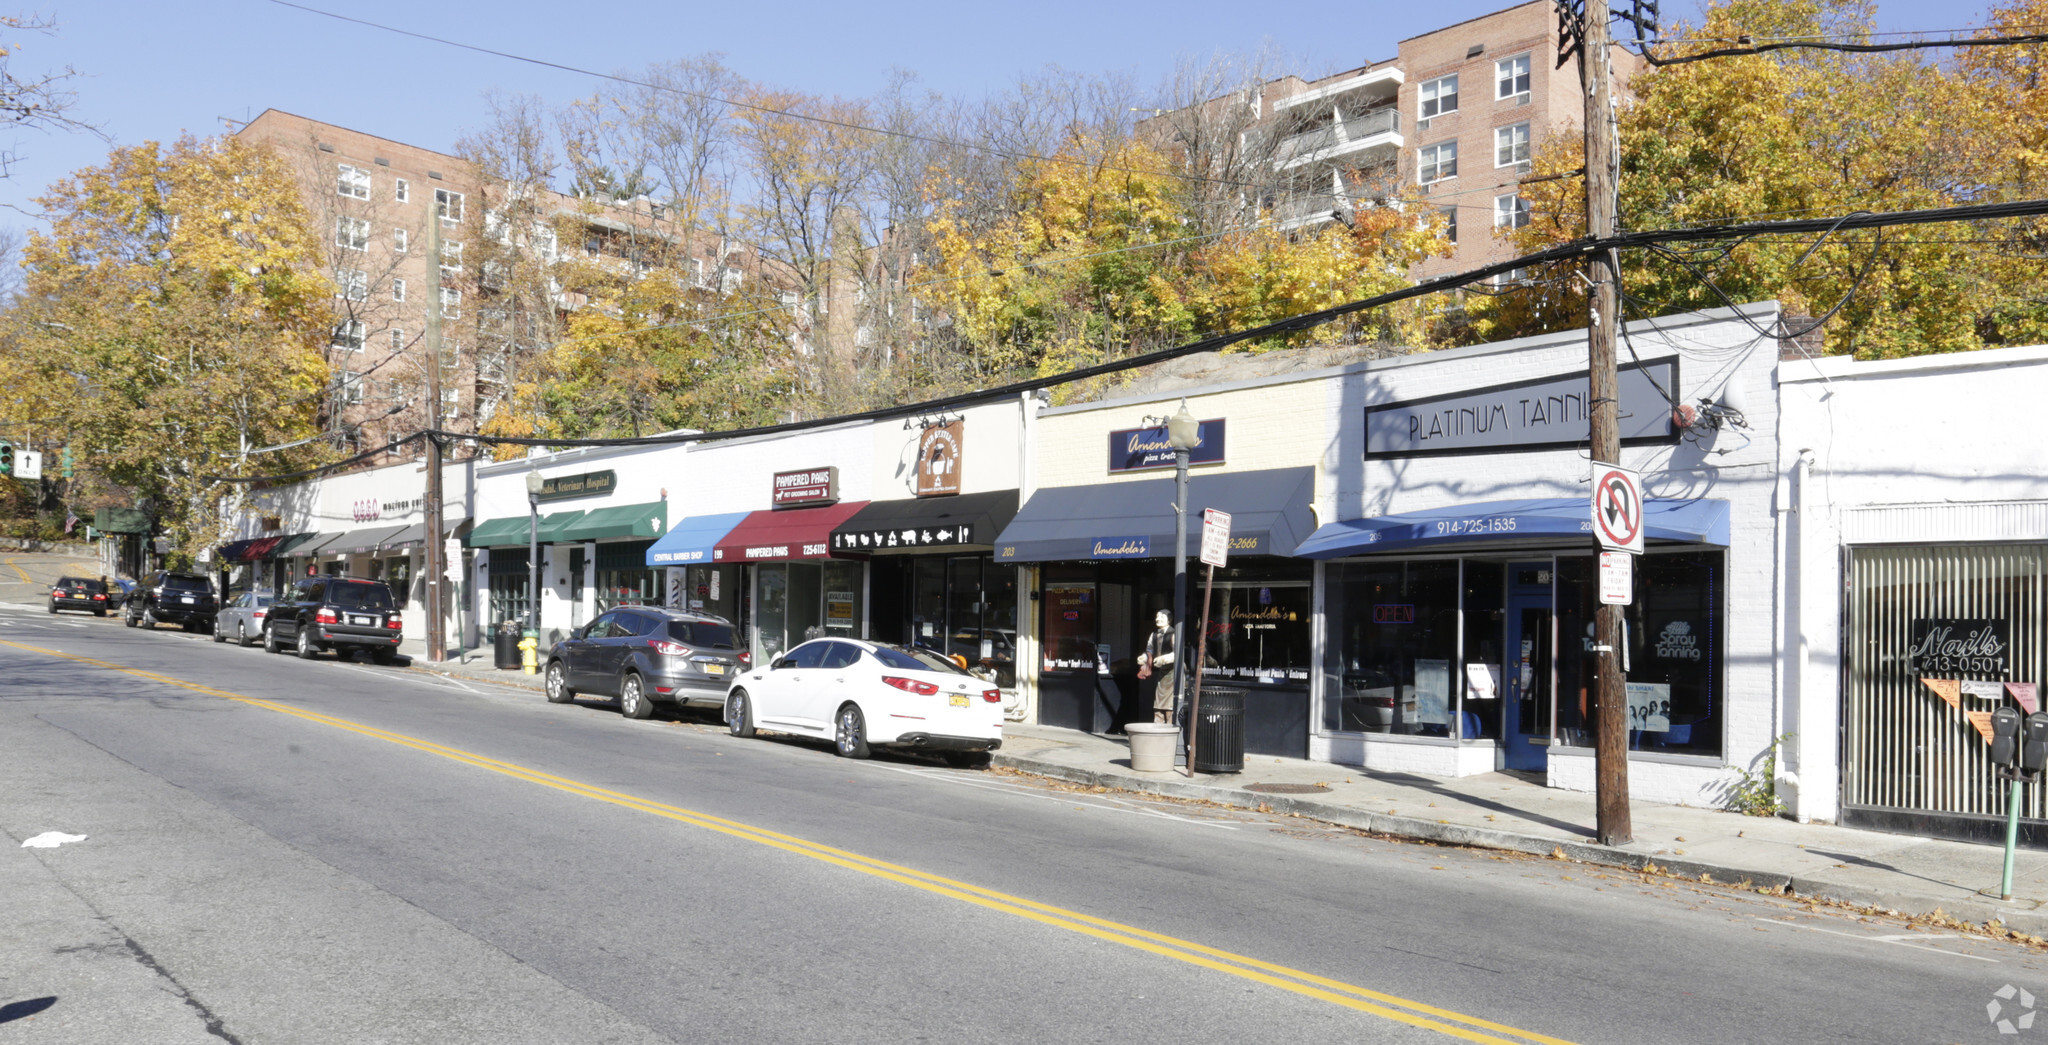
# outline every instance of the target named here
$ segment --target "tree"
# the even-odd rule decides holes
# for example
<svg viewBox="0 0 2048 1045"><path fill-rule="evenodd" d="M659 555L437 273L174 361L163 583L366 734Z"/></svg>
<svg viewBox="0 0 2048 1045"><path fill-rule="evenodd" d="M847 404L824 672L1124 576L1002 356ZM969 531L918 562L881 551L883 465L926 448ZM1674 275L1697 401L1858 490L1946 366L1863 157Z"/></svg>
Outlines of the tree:
<svg viewBox="0 0 2048 1045"><path fill-rule="evenodd" d="M35 16L0 16L0 123L27 128L85 131L98 134L98 128L73 116L75 97L67 83L78 74L68 67L60 72L21 74L15 67L15 58L22 49L19 38L26 33L53 31L54 23ZM0 151L0 177L7 176L16 158L11 151Z"/></svg>
<svg viewBox="0 0 2048 1045"><path fill-rule="evenodd" d="M1634 102L1619 113L1621 148L1620 213L1625 228L1641 230L1947 206L1981 200L1989 183L1986 144L2003 138L2002 116L1959 75L1911 52L1865 55L1810 49L1726 57L1654 68L1631 80ZM1972 349L1998 338L1996 319L2012 296L1987 259L1979 228L1927 227L1809 237L1756 238L1684 251L1629 252L1623 256L1623 284L1633 313L1650 315L1774 298L1793 314L1836 314L1824 330L1828 351L1880 357ZM1870 32L1871 7L1853 0L1735 0L1709 8L1703 27L1672 27L1669 36L1702 40L1840 38ZM1525 252L1577 238L1584 229L1582 181L1567 175L1580 164L1575 134L1559 134L1523 185L1536 217L1518 238ZM1500 337L1577 324L1584 315L1582 286L1563 270L1537 275L1538 284L1477 309L1481 336Z"/></svg>
<svg viewBox="0 0 2048 1045"><path fill-rule="evenodd" d="M321 252L286 169L272 152L237 140L185 138L168 147L153 142L114 150L107 163L58 182L39 202L49 215L50 232L33 234L25 251L25 292L6 318L4 347L16 397L6 401L7 420L71 446L89 469L153 503L176 549L189 556L225 537L243 503L241 488L216 483L207 476L242 472L259 460L262 471L288 470L322 458L322 449L310 443L256 457L258 449L317 437L322 401L330 390L323 352L334 324L334 287L320 270Z"/></svg>

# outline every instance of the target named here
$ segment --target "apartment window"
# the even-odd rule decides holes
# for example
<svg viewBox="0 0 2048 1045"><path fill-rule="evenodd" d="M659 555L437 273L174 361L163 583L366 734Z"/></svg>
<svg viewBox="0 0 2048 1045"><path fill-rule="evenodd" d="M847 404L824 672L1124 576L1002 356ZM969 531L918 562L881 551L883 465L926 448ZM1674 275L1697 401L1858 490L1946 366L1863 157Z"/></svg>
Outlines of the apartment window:
<svg viewBox="0 0 2048 1045"><path fill-rule="evenodd" d="M394 230L394 251L401 254L407 253L409 248L409 237L408 230L401 228Z"/></svg>
<svg viewBox="0 0 2048 1045"><path fill-rule="evenodd" d="M1529 224L1531 214L1529 201L1516 194L1495 197L1494 225L1496 229L1519 229Z"/></svg>
<svg viewBox="0 0 2048 1045"><path fill-rule="evenodd" d="M341 248L358 251L366 251L371 229L368 220L344 216L336 218L336 242Z"/></svg>
<svg viewBox="0 0 2048 1045"><path fill-rule="evenodd" d="M505 245L512 245L512 238L509 224L501 211L487 209L484 219L484 228L486 236L495 242Z"/></svg>
<svg viewBox="0 0 2048 1045"><path fill-rule="evenodd" d="M365 346L365 325L358 320L344 320L335 327L332 340L333 347L352 352L360 352Z"/></svg>
<svg viewBox="0 0 2048 1045"><path fill-rule="evenodd" d="M542 224L535 224L530 241L534 250L549 262L556 260L558 247L558 239L554 230Z"/></svg>
<svg viewBox="0 0 2048 1045"><path fill-rule="evenodd" d="M1458 241L1458 208L1454 206L1440 209L1439 213L1444 221L1444 234L1448 242L1455 245Z"/></svg>
<svg viewBox="0 0 2048 1045"><path fill-rule="evenodd" d="M729 295L737 292L743 283L744 275L739 269L728 267L721 272L720 283L720 292Z"/></svg>
<svg viewBox="0 0 2048 1045"><path fill-rule="evenodd" d="M407 179L401 178L395 179L395 201L402 204L409 202L409 183Z"/></svg>
<svg viewBox="0 0 2048 1045"><path fill-rule="evenodd" d="M1496 288L1505 288L1524 284L1530 280L1532 269L1525 267L1518 267L1492 277L1490 281Z"/></svg>
<svg viewBox="0 0 2048 1045"><path fill-rule="evenodd" d="M449 288L440 288L440 300L442 313L445 318L459 318L462 295L460 290Z"/></svg>
<svg viewBox="0 0 2048 1045"><path fill-rule="evenodd" d="M698 257L690 257L688 265L691 284L698 286L707 286L705 259Z"/></svg>
<svg viewBox="0 0 2048 1045"><path fill-rule="evenodd" d="M464 197L462 193L436 188L435 193L435 201L436 213L444 223L454 224L462 222Z"/></svg>
<svg viewBox="0 0 2048 1045"><path fill-rule="evenodd" d="M339 295L349 301L364 301L368 299L369 281L368 274L361 270L345 270L337 270L336 277Z"/></svg>
<svg viewBox="0 0 2048 1045"><path fill-rule="evenodd" d="M1457 142L1450 141L1424 147L1418 151L1418 179L1420 183L1427 184L1457 176Z"/></svg>
<svg viewBox="0 0 2048 1045"><path fill-rule="evenodd" d="M389 331L390 350L395 353L402 351L405 347L405 333L402 329L394 328Z"/></svg>
<svg viewBox="0 0 2048 1045"><path fill-rule="evenodd" d="M370 196L370 172L347 164L339 164L338 169L338 179L337 184L338 194L345 197L361 200L368 200Z"/></svg>
<svg viewBox="0 0 2048 1045"><path fill-rule="evenodd" d="M1528 53L1496 62L1497 100L1505 101L1526 102L1531 89L1530 73L1531 61Z"/></svg>
<svg viewBox="0 0 2048 1045"><path fill-rule="evenodd" d="M339 399L344 404L361 404L365 398L365 387L367 382L362 374L342 370L339 381Z"/></svg>
<svg viewBox="0 0 2048 1045"><path fill-rule="evenodd" d="M1530 160L1530 123L1524 122L1509 126L1497 128L1495 134L1496 166L1526 165Z"/></svg>
<svg viewBox="0 0 2048 1045"><path fill-rule="evenodd" d="M460 273L463 269L463 243L452 241L441 244L440 269L443 275L452 275Z"/></svg>
<svg viewBox="0 0 2048 1045"><path fill-rule="evenodd" d="M493 259L484 261L481 267L481 284L486 287L496 289L501 288L506 284L508 276L508 269L504 262L500 260Z"/></svg>
<svg viewBox="0 0 2048 1045"><path fill-rule="evenodd" d="M1456 112L1458 108L1458 77L1454 74L1426 81L1420 87L1420 118L1426 120Z"/></svg>
<svg viewBox="0 0 2048 1045"><path fill-rule="evenodd" d="M402 278L394 278L392 281L392 300L395 302L404 302L406 299L406 281Z"/></svg>

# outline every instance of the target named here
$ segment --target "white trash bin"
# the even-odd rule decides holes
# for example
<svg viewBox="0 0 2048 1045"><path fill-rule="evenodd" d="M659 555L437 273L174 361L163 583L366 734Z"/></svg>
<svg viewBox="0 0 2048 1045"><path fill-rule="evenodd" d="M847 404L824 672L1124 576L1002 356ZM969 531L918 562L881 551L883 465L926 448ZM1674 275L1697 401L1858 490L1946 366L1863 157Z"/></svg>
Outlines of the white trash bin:
<svg viewBox="0 0 2048 1045"><path fill-rule="evenodd" d="M1141 772L1170 772L1174 767L1177 743L1180 731L1178 727L1171 724L1143 723L1132 723L1125 726L1129 742L1131 769Z"/></svg>

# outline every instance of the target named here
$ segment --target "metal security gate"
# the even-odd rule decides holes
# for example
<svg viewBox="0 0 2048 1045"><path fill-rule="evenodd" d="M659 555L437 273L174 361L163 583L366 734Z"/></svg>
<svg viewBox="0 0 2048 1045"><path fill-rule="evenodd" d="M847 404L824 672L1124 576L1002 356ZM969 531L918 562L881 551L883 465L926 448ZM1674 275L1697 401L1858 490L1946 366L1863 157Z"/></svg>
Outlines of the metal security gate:
<svg viewBox="0 0 2048 1045"><path fill-rule="evenodd" d="M1915 620L2001 620L2010 645L2005 674L1951 672L1957 678L2044 683L2044 596L2048 596L2048 544L1966 545L1863 546L1850 548L1843 710L1843 822L1886 829L1987 841L2001 837L2006 792L1988 761L1988 747L1963 712L1993 710L1998 704L1964 695L1958 711L1921 683L1910 661ZM2023 817L2048 821L2048 787L2027 787ZM2048 822L2028 826L2032 845L2048 842Z"/></svg>

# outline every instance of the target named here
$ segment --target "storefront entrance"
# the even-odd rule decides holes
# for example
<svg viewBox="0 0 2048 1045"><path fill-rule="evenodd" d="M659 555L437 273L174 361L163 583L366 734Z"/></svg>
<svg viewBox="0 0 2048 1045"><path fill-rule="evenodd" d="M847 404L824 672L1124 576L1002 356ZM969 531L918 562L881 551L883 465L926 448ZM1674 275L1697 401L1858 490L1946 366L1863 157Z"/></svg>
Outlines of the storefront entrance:
<svg viewBox="0 0 2048 1045"><path fill-rule="evenodd" d="M1507 695L1502 707L1503 764L1507 769L1540 772L1547 768L1554 704L1554 662L1556 643L1551 564L1547 561L1538 563L1516 563L1509 566L1505 646L1510 658L1504 681Z"/></svg>

